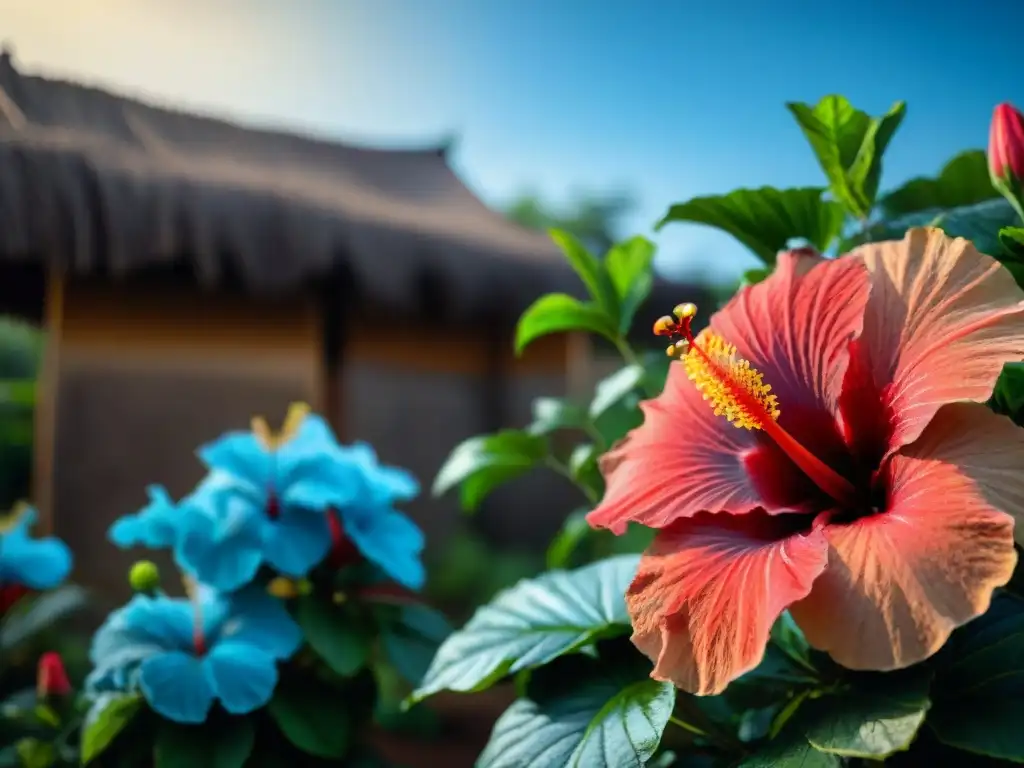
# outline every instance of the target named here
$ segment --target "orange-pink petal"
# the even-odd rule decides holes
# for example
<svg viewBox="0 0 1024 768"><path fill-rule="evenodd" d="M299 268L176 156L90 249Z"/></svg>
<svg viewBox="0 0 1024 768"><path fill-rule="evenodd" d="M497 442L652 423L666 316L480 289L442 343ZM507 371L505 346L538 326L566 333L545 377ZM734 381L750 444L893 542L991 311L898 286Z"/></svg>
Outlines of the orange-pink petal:
<svg viewBox="0 0 1024 768"><path fill-rule="evenodd" d="M788 414L795 409L835 413L848 360L848 344L860 334L871 283L863 265L851 259L826 260L802 250L780 254L776 269L769 278L739 292L711 321L711 329L736 346L739 355L761 372L779 399L780 424L787 429Z"/></svg>
<svg viewBox="0 0 1024 768"><path fill-rule="evenodd" d="M655 528L663 528L674 520L691 516L702 510L742 513L765 503L744 466L742 457L757 446L756 436L751 432L734 428L714 413L688 379L682 365L673 363L662 395L641 403L645 422L601 458L601 468L607 484L602 503L586 517L591 526L608 528L617 534L624 532L629 521Z"/></svg>
<svg viewBox="0 0 1024 768"><path fill-rule="evenodd" d="M1013 537L1014 517L1020 519L1024 505L1024 430L979 404L961 402L940 409L917 441L893 456L885 469L889 497L883 512L845 525L826 525L824 532L829 544L828 566L807 597L790 609L812 645L831 654L837 662L852 669L883 670L902 668L921 661L938 651L954 629L986 611L994 589L1008 582L1016 562Z"/></svg>
<svg viewBox="0 0 1024 768"><path fill-rule="evenodd" d="M851 372L850 402L843 412L854 422L868 401L880 402L887 416L886 434L879 436L881 452L890 452L915 440L941 405L964 400L987 401L1005 362L1024 360L1024 295L1008 271L994 259L977 251L968 240L947 237L940 229L922 228L908 231L903 240L861 246L842 260L862 260L871 275L871 296L866 308L863 331L858 346L862 358Z"/></svg>
<svg viewBox="0 0 1024 768"><path fill-rule="evenodd" d="M739 429L717 416L688 379L682 365L673 363L663 394L642 404L646 421L604 457L602 464L607 489L602 504L587 517L591 525L622 533L630 521L658 529L702 511L741 513L760 507L771 513L794 509L816 491L804 475L764 434ZM858 332L870 285L863 265L855 261L829 261L801 252L781 253L776 271L763 282L745 289L711 319L712 328L764 374L765 380L779 397L780 424L823 460L846 453L837 428L835 405L846 366L848 343Z"/></svg>
<svg viewBox="0 0 1024 768"><path fill-rule="evenodd" d="M820 530L795 535L786 530L787 516L769 517L760 511L743 516L705 515L678 521L660 533L643 557L626 599L634 630L631 641L656 664L651 676L699 695L715 695L724 690L729 682L757 666L763 657L772 624L791 603L806 596L827 562L827 546Z"/></svg>

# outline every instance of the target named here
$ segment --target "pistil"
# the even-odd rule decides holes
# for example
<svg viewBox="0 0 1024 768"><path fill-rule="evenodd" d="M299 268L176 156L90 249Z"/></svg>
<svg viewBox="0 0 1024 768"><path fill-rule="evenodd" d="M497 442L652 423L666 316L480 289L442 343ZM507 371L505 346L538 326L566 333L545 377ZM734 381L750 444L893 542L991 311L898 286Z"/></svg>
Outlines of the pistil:
<svg viewBox="0 0 1024 768"><path fill-rule="evenodd" d="M737 354L734 346L706 328L695 338L691 329L691 322L697 311L695 304L685 303L677 306L673 311L674 317L664 316L654 324L654 334L676 339L666 352L670 357L677 358L684 364L687 376L713 409L716 415L721 415L738 428L763 431L821 490L843 505L855 505L857 500L856 490L852 483L816 457L777 423L780 413L776 396L771 393L771 386L763 381L763 375Z"/></svg>

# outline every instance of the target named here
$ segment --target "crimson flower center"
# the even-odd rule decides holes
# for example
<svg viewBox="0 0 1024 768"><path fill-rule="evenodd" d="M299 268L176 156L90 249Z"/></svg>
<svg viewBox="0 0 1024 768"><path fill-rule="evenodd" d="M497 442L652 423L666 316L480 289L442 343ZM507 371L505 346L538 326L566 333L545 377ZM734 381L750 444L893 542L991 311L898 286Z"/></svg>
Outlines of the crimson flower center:
<svg viewBox="0 0 1024 768"><path fill-rule="evenodd" d="M675 339L666 351L670 357L678 358L685 368L687 376L717 415L723 416L737 428L762 431L825 493L845 507L857 506L858 495L853 484L814 455L778 424L779 403L761 374L746 360L738 356L735 347L709 329L705 329L695 339L690 325L697 310L695 304L679 304L674 310L674 317L664 316L654 324L654 334Z"/></svg>

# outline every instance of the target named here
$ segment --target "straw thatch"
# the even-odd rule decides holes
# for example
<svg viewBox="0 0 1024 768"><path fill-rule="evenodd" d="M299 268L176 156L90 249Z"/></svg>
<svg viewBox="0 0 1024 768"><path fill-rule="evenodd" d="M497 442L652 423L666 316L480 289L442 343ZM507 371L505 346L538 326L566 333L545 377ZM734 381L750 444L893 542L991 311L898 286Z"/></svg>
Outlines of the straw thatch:
<svg viewBox="0 0 1024 768"><path fill-rule="evenodd" d="M200 284L214 286L231 280L253 294L287 292L335 273L358 285L358 294L388 307L415 308L426 283L441 290L446 313L457 315L518 311L543 291L580 289L547 236L517 226L487 208L451 171L441 149L403 151L366 149L267 131L246 129L221 121L157 108L91 87L19 73L6 53L0 59L0 260L66 268L75 273L120 276L157 267L185 267Z"/></svg>

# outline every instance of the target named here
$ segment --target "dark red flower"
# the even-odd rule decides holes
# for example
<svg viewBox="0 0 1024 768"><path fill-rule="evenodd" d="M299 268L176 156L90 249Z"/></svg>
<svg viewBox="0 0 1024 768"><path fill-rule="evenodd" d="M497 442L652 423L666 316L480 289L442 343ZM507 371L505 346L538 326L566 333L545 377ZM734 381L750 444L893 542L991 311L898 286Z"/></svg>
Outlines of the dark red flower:
<svg viewBox="0 0 1024 768"><path fill-rule="evenodd" d="M37 693L40 699L53 696L60 697L68 695L73 691L60 654L55 652L47 652L41 656L38 663L37 678Z"/></svg>

